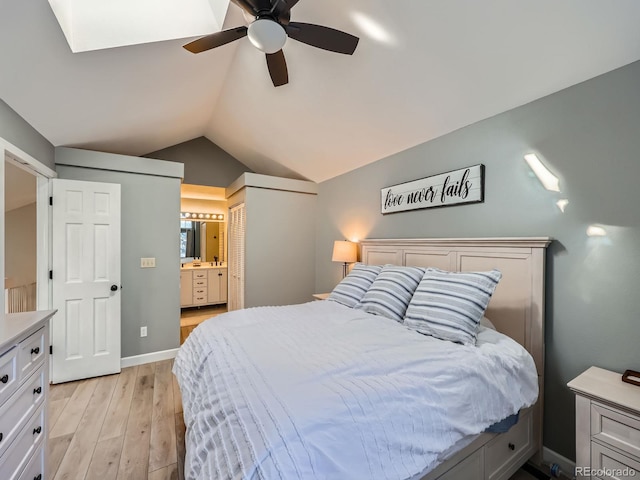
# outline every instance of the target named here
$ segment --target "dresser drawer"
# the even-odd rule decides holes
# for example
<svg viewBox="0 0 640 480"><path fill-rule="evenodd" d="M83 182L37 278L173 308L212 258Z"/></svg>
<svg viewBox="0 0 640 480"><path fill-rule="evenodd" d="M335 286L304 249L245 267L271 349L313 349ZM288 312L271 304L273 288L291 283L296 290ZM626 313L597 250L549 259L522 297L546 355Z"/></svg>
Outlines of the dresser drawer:
<svg viewBox="0 0 640 480"><path fill-rule="evenodd" d="M44 420L46 405L41 405L36 413L27 423L19 434L17 439L12 443L4 454L0 458L0 472L3 472L2 480L14 480L18 479L21 472L30 460L32 455L40 446L44 444L45 431Z"/></svg>
<svg viewBox="0 0 640 480"><path fill-rule="evenodd" d="M198 280L205 279L206 281L207 275L207 271L194 271L193 274L193 278L194 282Z"/></svg>
<svg viewBox="0 0 640 480"><path fill-rule="evenodd" d="M18 360L19 371L21 380L27 377L44 362L45 352L45 329L42 328L19 343L18 348L19 349Z"/></svg>
<svg viewBox="0 0 640 480"><path fill-rule="evenodd" d="M484 480L484 472L482 454L482 449L479 449L439 477L437 480L458 480L462 479L469 480Z"/></svg>
<svg viewBox="0 0 640 480"><path fill-rule="evenodd" d="M637 459L632 459L597 442L593 441L591 444L591 473L595 476L604 480L632 479L636 480L640 474L640 461Z"/></svg>
<svg viewBox="0 0 640 480"><path fill-rule="evenodd" d="M611 409L592 401L591 408L591 434L592 438L597 440L601 443L612 446L625 452L633 456L640 458L640 420Z"/></svg>
<svg viewBox="0 0 640 480"><path fill-rule="evenodd" d="M0 457L19 434L24 425L32 415L43 402L45 394L45 378L44 367L40 367L40 369L22 385L18 390L3 406L0 416Z"/></svg>
<svg viewBox="0 0 640 480"><path fill-rule="evenodd" d="M47 480L45 477L45 446L43 442L38 448L36 452L31 459L22 474L20 475L19 480Z"/></svg>
<svg viewBox="0 0 640 480"><path fill-rule="evenodd" d="M489 480L502 477L505 471L509 469L513 464L524 456L529 457L532 444L532 414L529 412L520 417L519 422L511 428L508 432L501 434L487 444L485 451L485 465Z"/></svg>
<svg viewBox="0 0 640 480"><path fill-rule="evenodd" d="M202 279L194 279L193 284L193 288L197 288L206 287L208 282L207 278L206 277Z"/></svg>
<svg viewBox="0 0 640 480"><path fill-rule="evenodd" d="M193 298L193 304L196 305L204 304L208 303L207 289L194 289Z"/></svg>
<svg viewBox="0 0 640 480"><path fill-rule="evenodd" d="M16 389L18 385L18 349L14 347L0 357L0 406L4 403Z"/></svg>

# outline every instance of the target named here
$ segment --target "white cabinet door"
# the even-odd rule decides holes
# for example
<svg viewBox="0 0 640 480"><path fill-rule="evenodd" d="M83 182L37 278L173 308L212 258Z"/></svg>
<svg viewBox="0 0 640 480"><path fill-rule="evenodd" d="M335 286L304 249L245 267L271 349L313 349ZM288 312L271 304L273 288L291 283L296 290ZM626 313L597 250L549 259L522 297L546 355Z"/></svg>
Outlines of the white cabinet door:
<svg viewBox="0 0 640 480"><path fill-rule="evenodd" d="M120 217L121 213L120 184L53 179L52 240L53 256L53 307L59 310L52 320L52 382L56 383L120 372L121 350L121 312Z"/></svg>
<svg viewBox="0 0 640 480"><path fill-rule="evenodd" d="M227 303L228 281L228 272L227 268L222 268L224 269L220 269L220 277L219 275L220 281L220 303Z"/></svg>
<svg viewBox="0 0 640 480"><path fill-rule="evenodd" d="M219 274L221 269L209 269L208 272L208 303L220 303L220 278Z"/></svg>
<svg viewBox="0 0 640 480"><path fill-rule="evenodd" d="M208 302L212 304L219 303L225 303L227 300L227 268L215 268L209 270L208 277Z"/></svg>
<svg viewBox="0 0 640 480"><path fill-rule="evenodd" d="M193 304L193 279L191 271L180 271L180 301L181 307L189 306Z"/></svg>

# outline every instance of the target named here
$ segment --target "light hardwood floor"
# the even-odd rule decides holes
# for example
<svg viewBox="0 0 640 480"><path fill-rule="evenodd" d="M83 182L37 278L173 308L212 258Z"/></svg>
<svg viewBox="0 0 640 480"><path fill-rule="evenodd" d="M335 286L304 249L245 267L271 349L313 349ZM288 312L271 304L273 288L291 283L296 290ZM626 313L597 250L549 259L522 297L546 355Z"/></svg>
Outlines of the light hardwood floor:
<svg viewBox="0 0 640 480"><path fill-rule="evenodd" d="M51 386L49 400L49 429L48 458L50 480L182 480L184 476L184 440L185 432L179 388L171 371L172 359L123 369L120 374L90 379ZM536 480L526 472L520 471L510 480Z"/></svg>
<svg viewBox="0 0 640 480"><path fill-rule="evenodd" d="M181 399L177 383L171 371L172 361L168 360L124 369L120 374L50 386L48 462L51 480L87 479L114 480L158 480L183 478L184 444L184 428Z"/></svg>
<svg viewBox="0 0 640 480"><path fill-rule="evenodd" d="M181 312L180 323L180 344L184 343L189 334L202 322L207 319L223 313L227 311L227 304L219 305L196 308L183 309Z"/></svg>

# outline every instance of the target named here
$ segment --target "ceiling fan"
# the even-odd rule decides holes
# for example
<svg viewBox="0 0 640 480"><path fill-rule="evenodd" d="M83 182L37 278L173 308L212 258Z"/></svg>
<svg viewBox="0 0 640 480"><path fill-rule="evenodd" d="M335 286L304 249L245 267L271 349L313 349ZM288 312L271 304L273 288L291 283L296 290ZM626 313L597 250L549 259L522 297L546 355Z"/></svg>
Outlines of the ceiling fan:
<svg viewBox="0 0 640 480"><path fill-rule="evenodd" d="M289 37L315 47L333 52L351 55L356 49L359 38L344 32L324 26L313 24L290 21L290 11L300 0L231 0L253 18L248 27L243 26L225 30L208 35L184 45L184 48L193 53L200 53L226 44L241 38L247 36L254 46L265 53L268 68L273 84L277 87L288 83L288 71L282 48Z"/></svg>

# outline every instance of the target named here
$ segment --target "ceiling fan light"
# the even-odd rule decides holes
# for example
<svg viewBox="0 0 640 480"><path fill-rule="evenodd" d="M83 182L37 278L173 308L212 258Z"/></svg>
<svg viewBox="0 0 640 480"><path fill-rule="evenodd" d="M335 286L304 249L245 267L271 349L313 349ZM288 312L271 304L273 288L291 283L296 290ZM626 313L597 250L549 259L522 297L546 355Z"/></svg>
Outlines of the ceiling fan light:
<svg viewBox="0 0 640 480"><path fill-rule="evenodd" d="M257 48L265 53L270 54L275 53L281 50L285 43L287 38L287 34L281 25L275 21L264 18L255 21L249 25L247 35L252 44Z"/></svg>

